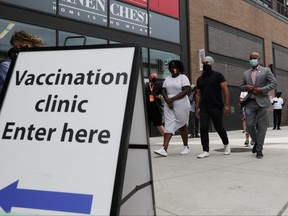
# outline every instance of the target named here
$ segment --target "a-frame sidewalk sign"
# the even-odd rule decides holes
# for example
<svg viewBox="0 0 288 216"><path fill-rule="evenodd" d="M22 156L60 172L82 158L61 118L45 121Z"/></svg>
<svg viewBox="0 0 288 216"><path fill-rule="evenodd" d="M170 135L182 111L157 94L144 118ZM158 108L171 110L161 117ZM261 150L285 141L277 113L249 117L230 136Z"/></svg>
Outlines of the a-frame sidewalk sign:
<svg viewBox="0 0 288 216"><path fill-rule="evenodd" d="M141 54L141 46L137 44L116 44L112 45L100 45L34 48L27 50L20 50L16 60L12 61L4 87L0 97L0 198L0 214L27 215L156 215L151 159L144 98L144 81L142 73Z"/></svg>

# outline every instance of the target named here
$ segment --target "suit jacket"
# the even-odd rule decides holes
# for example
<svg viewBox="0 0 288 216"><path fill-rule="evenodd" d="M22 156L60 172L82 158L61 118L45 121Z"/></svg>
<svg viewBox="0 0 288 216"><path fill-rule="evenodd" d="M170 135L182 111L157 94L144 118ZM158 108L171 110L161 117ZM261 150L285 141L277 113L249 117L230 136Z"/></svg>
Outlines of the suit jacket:
<svg viewBox="0 0 288 216"><path fill-rule="evenodd" d="M252 68L251 68L243 73L242 82L240 86L241 91L246 91L246 85L251 85L255 87L256 88L261 88L263 92L261 93L263 94L256 94L255 97L256 101L260 107L268 107L272 104L271 103L268 93L272 90L276 88L278 84L276 79L272 72L271 72L270 68L264 67L263 67L259 65L258 68L258 72L257 72L255 84L253 84L251 76L252 70ZM248 94L244 99L244 104L250 97L252 92L248 92Z"/></svg>

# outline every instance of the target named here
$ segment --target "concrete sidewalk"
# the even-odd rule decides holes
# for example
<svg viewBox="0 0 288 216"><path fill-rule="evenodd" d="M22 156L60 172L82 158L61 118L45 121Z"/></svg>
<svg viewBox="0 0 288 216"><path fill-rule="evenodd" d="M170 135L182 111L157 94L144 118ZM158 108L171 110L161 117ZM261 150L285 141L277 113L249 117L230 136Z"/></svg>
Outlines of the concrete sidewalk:
<svg viewBox="0 0 288 216"><path fill-rule="evenodd" d="M252 147L244 147L245 135L240 131L227 131L232 151L231 155L223 155L221 140L217 133L210 133L210 157L202 159L197 159L196 155L202 152L201 142L199 138L188 139L191 152L189 155L179 155L182 148L181 136L173 136L169 146L167 158L155 155L152 150L159 149L162 145L163 137L150 138L152 163L157 215L208 215L219 216L223 215L270 216L280 216L288 215L288 127L282 127L282 130L272 130L272 128L268 128L263 152L264 156L262 159L258 159L251 152Z"/></svg>

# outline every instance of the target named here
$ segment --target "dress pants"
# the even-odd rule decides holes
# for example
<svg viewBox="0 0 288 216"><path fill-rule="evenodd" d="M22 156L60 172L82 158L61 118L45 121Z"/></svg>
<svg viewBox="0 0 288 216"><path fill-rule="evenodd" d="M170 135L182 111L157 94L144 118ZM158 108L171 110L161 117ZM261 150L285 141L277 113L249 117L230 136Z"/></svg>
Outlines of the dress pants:
<svg viewBox="0 0 288 216"><path fill-rule="evenodd" d="M193 136L199 135L199 121L197 117L196 119L195 112L190 111L189 118L189 125L188 130L189 128L189 133Z"/></svg>
<svg viewBox="0 0 288 216"><path fill-rule="evenodd" d="M273 112L273 118L274 128L280 128L281 121L282 115L282 109L274 109Z"/></svg>
<svg viewBox="0 0 288 216"><path fill-rule="evenodd" d="M227 145L229 142L226 131L223 127L223 109L207 109L201 108L200 111L200 126L201 142L203 150L209 152L209 131L210 121L211 119L215 129L219 135L224 145Z"/></svg>
<svg viewBox="0 0 288 216"><path fill-rule="evenodd" d="M255 141L257 145L256 150L257 151L262 151L268 125L268 109L265 107L260 107L257 103L255 99L253 100L248 100L245 106L246 124L246 129L247 131L250 135L253 141ZM257 123L257 127L256 129L256 125Z"/></svg>

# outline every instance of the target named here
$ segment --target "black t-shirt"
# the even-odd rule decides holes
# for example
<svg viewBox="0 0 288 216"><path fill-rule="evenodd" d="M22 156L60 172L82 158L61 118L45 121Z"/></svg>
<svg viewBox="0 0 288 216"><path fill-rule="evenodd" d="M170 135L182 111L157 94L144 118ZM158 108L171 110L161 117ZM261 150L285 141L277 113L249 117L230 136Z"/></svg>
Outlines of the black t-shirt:
<svg viewBox="0 0 288 216"><path fill-rule="evenodd" d="M152 103L150 100L150 96L151 94L155 96L156 95L162 94L162 85L160 83L156 82L153 87L151 92L149 84L150 83L146 84L145 89L146 100L147 108L147 113L150 114L160 113L161 108L159 107L163 106L162 103L161 99L154 97L154 101Z"/></svg>
<svg viewBox="0 0 288 216"><path fill-rule="evenodd" d="M221 83L226 81L224 77L221 73L214 71L210 71L212 72L208 75L202 75L198 78L197 83L197 88L200 90L201 94L201 101L199 106L200 110L203 109L213 109L217 108L218 109L222 109L224 106L222 94L222 90L220 84Z"/></svg>

